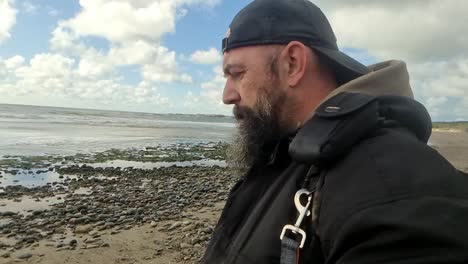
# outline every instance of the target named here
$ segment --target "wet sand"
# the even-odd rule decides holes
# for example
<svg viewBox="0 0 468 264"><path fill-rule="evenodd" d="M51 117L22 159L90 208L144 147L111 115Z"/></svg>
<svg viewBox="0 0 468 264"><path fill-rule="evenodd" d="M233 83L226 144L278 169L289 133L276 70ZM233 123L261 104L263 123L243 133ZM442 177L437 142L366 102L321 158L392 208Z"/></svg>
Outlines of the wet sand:
<svg viewBox="0 0 468 264"><path fill-rule="evenodd" d="M172 232L163 227L172 225L175 221L161 221L155 226L148 224L141 225L117 234L103 233L100 238L108 243L109 247L101 247L90 249L64 250L59 250L55 247L55 243L48 241L41 241L38 246L32 249L26 249L20 250L11 255L8 259L0 258L0 263L11 264L15 263L68 264L141 264L148 264L152 263L163 264L190 263L197 263L190 257L192 249L188 248L181 249L180 245L184 239L180 239L178 230ZM208 224L214 226L218 218L224 203L217 203L212 207L208 207L200 209L189 209L183 212L184 217L179 221L202 225ZM19 255L29 252L33 254L31 258L24 260L16 259ZM80 238L89 237L86 233ZM202 252L201 247L198 251Z"/></svg>
<svg viewBox="0 0 468 264"><path fill-rule="evenodd" d="M461 132L439 131L434 131L431 136L430 141L441 154L456 167L461 170L468 172L468 132Z"/></svg>

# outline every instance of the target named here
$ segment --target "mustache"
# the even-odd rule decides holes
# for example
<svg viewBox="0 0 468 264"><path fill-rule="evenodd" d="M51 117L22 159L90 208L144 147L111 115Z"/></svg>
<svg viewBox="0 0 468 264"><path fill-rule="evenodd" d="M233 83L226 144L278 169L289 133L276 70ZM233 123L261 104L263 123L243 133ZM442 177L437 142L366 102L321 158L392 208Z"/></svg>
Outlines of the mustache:
<svg viewBox="0 0 468 264"><path fill-rule="evenodd" d="M246 117L251 116L253 115L254 111L251 109L247 107L236 105L233 108L233 114L236 120L241 121L239 120L244 120Z"/></svg>

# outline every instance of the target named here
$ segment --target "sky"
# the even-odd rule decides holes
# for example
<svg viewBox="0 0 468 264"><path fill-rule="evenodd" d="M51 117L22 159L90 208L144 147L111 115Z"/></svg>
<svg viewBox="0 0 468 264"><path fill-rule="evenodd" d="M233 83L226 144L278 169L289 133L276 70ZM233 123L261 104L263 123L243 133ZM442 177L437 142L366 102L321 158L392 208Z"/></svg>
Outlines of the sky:
<svg viewBox="0 0 468 264"><path fill-rule="evenodd" d="M231 114L233 108L222 104L222 92L225 80L222 75L220 45L232 19L236 13L252 1L246 0L79 0L58 1L46 0L0 0L0 103L24 104L162 113ZM340 49L367 65L391 59L404 60L407 64L416 99L426 106L434 121L451 121L468 120L468 22L468 0L314 0L329 19L337 37Z"/></svg>

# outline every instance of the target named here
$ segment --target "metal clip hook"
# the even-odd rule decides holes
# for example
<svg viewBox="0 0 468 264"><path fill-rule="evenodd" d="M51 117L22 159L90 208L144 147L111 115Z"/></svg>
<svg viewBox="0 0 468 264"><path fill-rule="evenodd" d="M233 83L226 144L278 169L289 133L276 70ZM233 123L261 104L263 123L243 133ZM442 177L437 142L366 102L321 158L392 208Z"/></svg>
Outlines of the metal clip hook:
<svg viewBox="0 0 468 264"><path fill-rule="evenodd" d="M312 201L312 196L313 192L311 192L305 189L302 189L297 192L296 193L294 199L295 206L299 213L299 215L294 225L285 225L280 236L281 241L284 237L287 230L291 231L295 234L299 234L302 236L300 246L300 248L303 248L306 238L306 234L304 230L300 228L300 227L305 216L309 216L312 212L308 209L311 205ZM307 195L307 202L305 206L303 206L300 199L302 195Z"/></svg>

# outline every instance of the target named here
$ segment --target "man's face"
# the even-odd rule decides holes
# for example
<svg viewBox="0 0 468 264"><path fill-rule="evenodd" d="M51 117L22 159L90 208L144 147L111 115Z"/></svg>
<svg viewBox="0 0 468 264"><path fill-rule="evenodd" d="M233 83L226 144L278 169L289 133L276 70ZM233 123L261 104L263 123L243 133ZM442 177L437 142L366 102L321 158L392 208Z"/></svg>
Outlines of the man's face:
<svg viewBox="0 0 468 264"><path fill-rule="evenodd" d="M232 148L230 158L236 167L248 168L259 162L264 162L270 151L269 146L273 145L284 135L286 130L281 119L287 97L283 89L277 65L278 48L266 46L257 46L234 49L224 54L223 66L226 79L226 85L224 89L223 98L224 103L234 105L234 115L238 123L239 130Z"/></svg>
<svg viewBox="0 0 468 264"><path fill-rule="evenodd" d="M226 104L232 104L236 107L246 107L252 109L255 105L262 87L271 82L273 77L271 72L268 68L268 51L262 46L254 46L235 49L224 54L223 63L223 67L226 80L223 96L223 102Z"/></svg>

